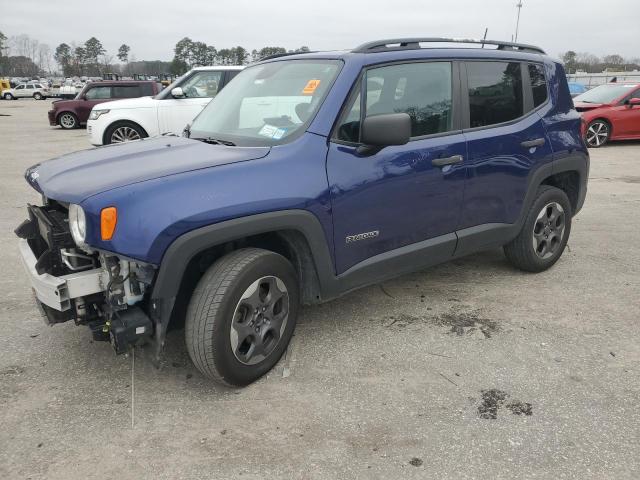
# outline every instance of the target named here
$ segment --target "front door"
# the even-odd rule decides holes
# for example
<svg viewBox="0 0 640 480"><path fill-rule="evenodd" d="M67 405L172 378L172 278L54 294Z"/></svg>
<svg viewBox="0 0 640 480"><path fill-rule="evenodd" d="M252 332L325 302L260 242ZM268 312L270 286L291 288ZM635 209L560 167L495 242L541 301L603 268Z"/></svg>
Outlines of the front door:
<svg viewBox="0 0 640 480"><path fill-rule="evenodd" d="M429 239L442 239L445 250L451 255L455 246L455 231L458 223L463 193L466 146L463 134L456 130L458 120L454 114L454 65L450 62L412 62L367 69L360 80L365 83L365 100L360 99L360 85L356 86L345 111L339 121L328 150L327 170L332 206L336 268L338 274L371 257L393 251ZM360 124L364 115L407 112L412 119L412 139L407 145L386 147L374 154L358 154Z"/></svg>
<svg viewBox="0 0 640 480"><path fill-rule="evenodd" d="M177 98L169 97L160 101L158 112L159 134L174 133L180 135L188 123L189 125L200 112L218 92L222 85L222 71L196 71L194 74L187 78L178 86L182 88L185 97Z"/></svg>
<svg viewBox="0 0 640 480"><path fill-rule="evenodd" d="M18 85L15 90L15 96L19 98L24 97L30 96L29 91L28 93L27 86L29 85ZM33 91L32 89L31 92Z"/></svg>
<svg viewBox="0 0 640 480"><path fill-rule="evenodd" d="M617 137L636 137L640 136L640 106L633 106L628 103L631 99L640 99L640 89L638 89L626 97L621 104L613 108L613 111L610 116L613 124L613 134Z"/></svg>

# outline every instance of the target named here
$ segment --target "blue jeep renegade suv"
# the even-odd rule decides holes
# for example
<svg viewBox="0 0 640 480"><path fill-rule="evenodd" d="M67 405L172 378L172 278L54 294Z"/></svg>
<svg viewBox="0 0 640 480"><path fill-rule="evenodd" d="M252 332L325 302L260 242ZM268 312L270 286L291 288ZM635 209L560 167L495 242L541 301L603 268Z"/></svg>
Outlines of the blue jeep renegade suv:
<svg viewBox="0 0 640 480"><path fill-rule="evenodd" d="M536 47L504 42L419 38L375 41L350 51L296 54L269 58L245 69L203 110L181 137L166 136L78 152L31 167L24 176L43 195L43 206L28 206L29 218L17 228L23 262L48 324L70 320L90 326L96 339L110 339L117 353L149 340L156 358L160 355L168 326L184 323L187 349L196 367L207 377L232 385L246 385L267 372L284 353L295 327L300 305L326 301L359 287L485 249L503 246L506 256L517 268L534 273L550 268L560 257L567 243L573 218L581 208L586 195L589 159L562 66Z"/></svg>

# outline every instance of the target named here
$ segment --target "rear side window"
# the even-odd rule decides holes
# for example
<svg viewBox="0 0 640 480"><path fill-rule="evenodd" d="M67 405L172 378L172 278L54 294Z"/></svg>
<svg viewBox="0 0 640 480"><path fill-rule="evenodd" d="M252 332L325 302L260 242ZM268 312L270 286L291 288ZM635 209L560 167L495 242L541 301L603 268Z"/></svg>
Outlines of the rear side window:
<svg viewBox="0 0 640 480"><path fill-rule="evenodd" d="M475 128L504 123L518 118L523 115L523 94L521 68L520 63L514 62L467 62L470 121L470 127Z"/></svg>
<svg viewBox="0 0 640 480"><path fill-rule="evenodd" d="M136 85L121 85L112 87L113 93L113 98L134 98L142 96L140 86Z"/></svg>
<svg viewBox="0 0 640 480"><path fill-rule="evenodd" d="M544 66L539 64L528 64L528 66L530 81L533 97L534 107L537 107L545 103L547 99L547 84L545 76Z"/></svg>
<svg viewBox="0 0 640 480"><path fill-rule="evenodd" d="M371 116L392 113L406 113L411 117L412 137L417 137L446 132L452 130L452 66L450 62L430 62L428 63L411 63L394 65L371 69L366 72L366 97L365 116ZM350 105L338 128L337 136L340 141L359 142L361 114L360 94L354 94Z"/></svg>

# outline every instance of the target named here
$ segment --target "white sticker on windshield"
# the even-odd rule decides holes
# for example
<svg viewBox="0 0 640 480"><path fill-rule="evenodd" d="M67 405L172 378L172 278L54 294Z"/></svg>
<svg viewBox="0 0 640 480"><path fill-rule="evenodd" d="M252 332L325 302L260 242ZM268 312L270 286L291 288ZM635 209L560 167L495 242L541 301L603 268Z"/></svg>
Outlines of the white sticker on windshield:
<svg viewBox="0 0 640 480"><path fill-rule="evenodd" d="M277 140L281 139L286 133L287 129L281 128L276 127L271 125L265 124L258 133L260 135Z"/></svg>
<svg viewBox="0 0 640 480"><path fill-rule="evenodd" d="M271 125L265 124L262 128L258 133L263 136L267 137L272 138L275 133L278 129L277 127Z"/></svg>
<svg viewBox="0 0 640 480"><path fill-rule="evenodd" d="M278 128L274 134L273 134L272 138L278 140L282 138L285 134L287 130L283 128Z"/></svg>

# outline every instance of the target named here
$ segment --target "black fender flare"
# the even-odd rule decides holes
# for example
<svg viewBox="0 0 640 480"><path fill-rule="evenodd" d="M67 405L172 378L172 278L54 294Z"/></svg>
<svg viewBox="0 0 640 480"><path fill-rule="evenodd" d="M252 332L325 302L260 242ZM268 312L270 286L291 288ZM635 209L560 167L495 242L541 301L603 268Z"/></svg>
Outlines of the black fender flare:
<svg viewBox="0 0 640 480"><path fill-rule="evenodd" d="M196 229L186 233L175 239L164 254L156 276L149 303L150 315L156 324L156 338L159 348L161 348L174 305L187 265L197 254L209 248L246 237L263 233L288 230L298 231L305 237L310 248L323 298L331 298L338 295L333 262L324 230L316 216L308 211L295 209L270 212L232 219Z"/></svg>

